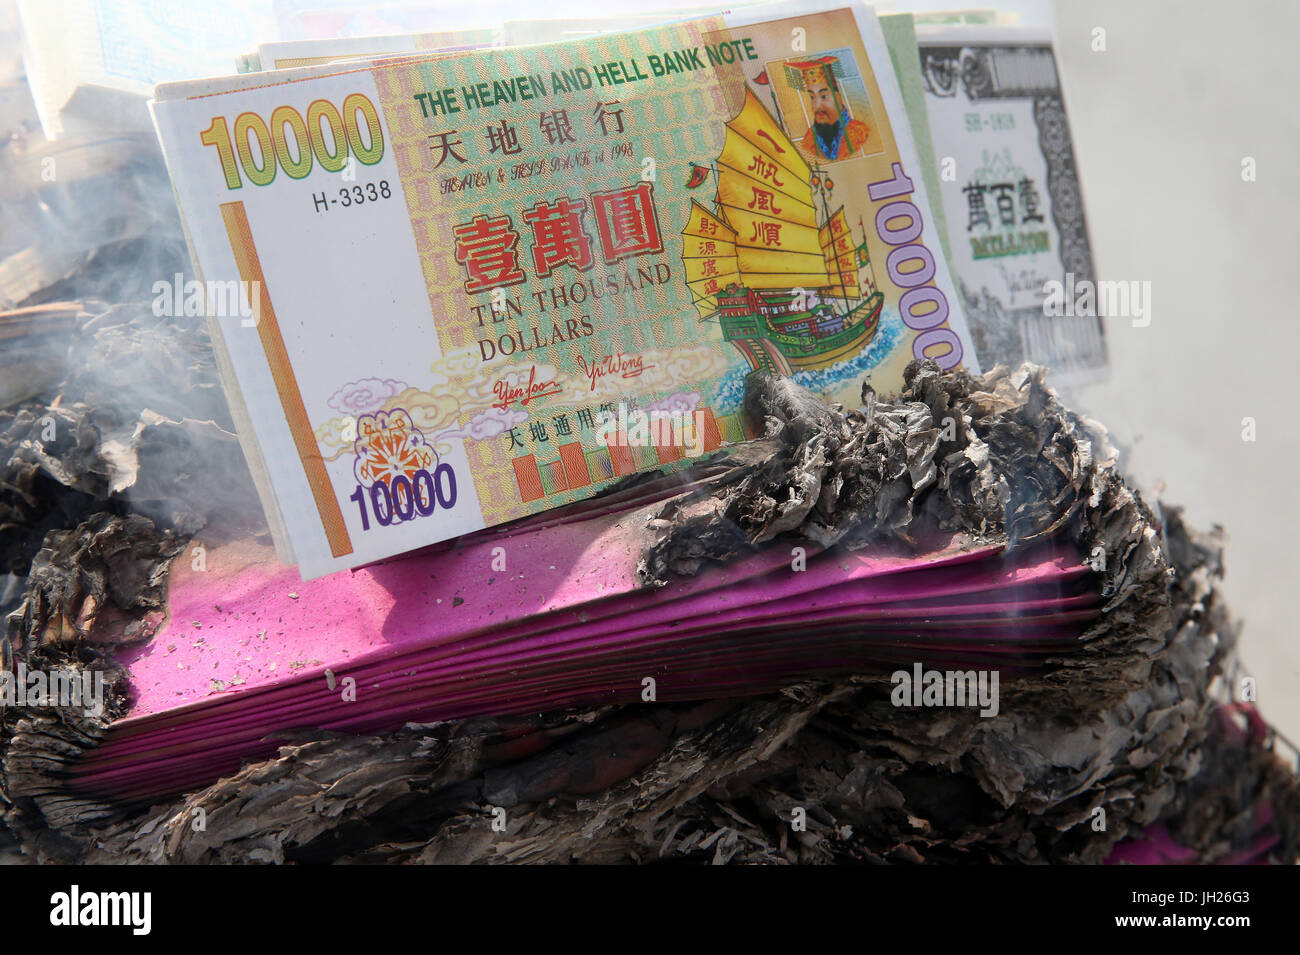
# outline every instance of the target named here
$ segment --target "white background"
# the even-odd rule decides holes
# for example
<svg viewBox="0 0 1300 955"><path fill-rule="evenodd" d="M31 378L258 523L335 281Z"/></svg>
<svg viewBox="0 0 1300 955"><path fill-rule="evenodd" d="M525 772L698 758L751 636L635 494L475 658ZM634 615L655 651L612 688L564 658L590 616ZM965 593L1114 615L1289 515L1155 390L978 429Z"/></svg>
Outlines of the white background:
<svg viewBox="0 0 1300 955"><path fill-rule="evenodd" d="M1151 325L1136 329L1125 319L1106 322L1113 376L1108 384L1085 390L1079 403L1132 444L1131 469L1147 486L1164 481L1163 500L1184 505L1195 525L1224 524L1229 533L1226 590L1232 611L1244 621L1243 661L1258 682L1260 710L1291 740L1300 743L1300 645L1295 622L1300 599L1300 460L1296 368L1300 353L1300 164L1300 65L1294 45L1300 36L1300 4L1279 0L1238 0L1228 3L1116 0L1063 1L1057 4L1058 53L1081 172L1097 273L1103 279L1149 280L1152 284ZM1258 179L1243 183L1240 164L1246 155L1256 158ZM1091 31L1106 28L1107 52L1091 52ZM1242 442L1242 417L1257 421L1258 441Z"/></svg>

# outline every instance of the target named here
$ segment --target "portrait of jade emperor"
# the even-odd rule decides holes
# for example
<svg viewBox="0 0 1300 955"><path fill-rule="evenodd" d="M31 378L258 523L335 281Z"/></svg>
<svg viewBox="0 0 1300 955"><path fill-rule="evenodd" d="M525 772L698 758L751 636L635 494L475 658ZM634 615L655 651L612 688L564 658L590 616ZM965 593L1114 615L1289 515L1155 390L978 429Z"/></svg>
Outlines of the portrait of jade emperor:
<svg viewBox="0 0 1300 955"><path fill-rule="evenodd" d="M847 159L867 151L871 132L867 123L852 116L847 96L843 92L840 81L846 75L841 59L833 55L823 55L807 61L789 61L784 64L787 79L792 87L801 91L807 98L806 109L811 124L798 143L809 157L833 161Z"/></svg>

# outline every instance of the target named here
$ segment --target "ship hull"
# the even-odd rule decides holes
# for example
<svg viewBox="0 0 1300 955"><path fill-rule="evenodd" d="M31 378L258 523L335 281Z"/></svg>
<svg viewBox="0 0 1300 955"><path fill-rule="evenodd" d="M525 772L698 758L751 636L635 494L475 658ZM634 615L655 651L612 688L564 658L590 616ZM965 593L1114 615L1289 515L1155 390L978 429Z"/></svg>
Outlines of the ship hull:
<svg viewBox="0 0 1300 955"><path fill-rule="evenodd" d="M851 309L845 317L847 327L831 335L817 336L787 333L773 327L767 319L751 313L724 317L723 324L724 337L742 353L753 369L785 375L798 371L814 370L824 368L858 354L877 332L883 304L883 294L875 292Z"/></svg>
<svg viewBox="0 0 1300 955"><path fill-rule="evenodd" d="M877 297L873 296L862 303L856 311L860 313L865 311L865 320L854 336L844 343L831 350L811 356L792 354L778 343L777 347L781 351L793 370L800 371L821 369L858 354L875 335L878 330L879 321L883 306L883 296ZM855 317L851 311L851 317Z"/></svg>

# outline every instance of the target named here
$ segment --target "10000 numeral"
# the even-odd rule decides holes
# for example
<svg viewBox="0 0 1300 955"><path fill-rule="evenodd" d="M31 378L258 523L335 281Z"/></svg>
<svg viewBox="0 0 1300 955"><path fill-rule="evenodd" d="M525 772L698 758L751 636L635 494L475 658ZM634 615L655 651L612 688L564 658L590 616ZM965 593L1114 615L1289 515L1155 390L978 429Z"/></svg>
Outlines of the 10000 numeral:
<svg viewBox="0 0 1300 955"><path fill-rule="evenodd" d="M358 504L363 531L369 531L371 512L379 525L388 526L396 518L398 522L431 515L438 509L448 510L454 506L457 496L455 473L449 464L438 464L432 473L425 469L416 470L413 479L400 474L389 482L377 481L367 489L358 484L349 499Z"/></svg>
<svg viewBox="0 0 1300 955"><path fill-rule="evenodd" d="M345 168L350 152L361 164L372 165L381 161L384 151L383 135L376 107L362 93L353 93L344 98L342 110L325 99L316 100L309 105L305 119L293 106L279 106L272 112L269 123L255 112L243 112L236 118L232 135L225 116L214 116L209 127L200 134L202 144L216 148L227 187L232 190L242 188L244 176L255 185L264 186L275 180L279 168L292 179L306 178L317 161L325 171L337 172ZM362 125L368 132L368 144L362 139ZM257 156L252 146L255 140L257 145Z"/></svg>
<svg viewBox="0 0 1300 955"><path fill-rule="evenodd" d="M875 220L877 235L892 248L886 259L887 274L894 284L906 290L900 298L899 306L905 325L918 333L913 343L914 358L934 357L941 369L947 370L962 362L963 350L959 336L949 328L941 327L949 315L949 305L943 292L932 284L936 269L934 257L925 245L915 241L924 229L920 212L912 201L898 198L914 192L914 184L896 161L892 166L893 178L869 184L868 193L872 201L893 200L878 210ZM936 346L947 348L938 356L930 356L930 350ZM891 224L901 219L906 220L907 226L897 227ZM919 263L916 267L903 270L903 264Z"/></svg>

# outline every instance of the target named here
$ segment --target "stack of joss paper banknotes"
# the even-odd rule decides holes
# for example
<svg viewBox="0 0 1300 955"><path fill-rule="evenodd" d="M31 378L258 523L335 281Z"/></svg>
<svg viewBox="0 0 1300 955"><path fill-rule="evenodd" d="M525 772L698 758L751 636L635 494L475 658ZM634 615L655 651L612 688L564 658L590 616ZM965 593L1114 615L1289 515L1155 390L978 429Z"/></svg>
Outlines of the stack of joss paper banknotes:
<svg viewBox="0 0 1300 955"><path fill-rule="evenodd" d="M159 86L151 104L197 273L160 294L165 310L205 313L269 536L238 537L210 527L195 559L172 563L165 609L119 655L134 688L128 712L74 770L76 785L126 800L182 791L228 773L301 726L353 731L576 705L751 695L810 678L878 672L921 698L929 669L984 672L969 702L995 715L998 681L1063 666L1116 594L1096 538L1101 455L1059 461L1067 494L1033 471L1040 451L1057 447L1035 409L1010 399L1004 365L1047 364L1061 383L1095 379L1106 367L1099 317L1056 308L1057 286L1091 280L1091 260L1051 37L994 23L928 24L847 3L791 2L610 22L512 22L481 31L266 44L240 61L247 73ZM940 397L887 402L917 381L919 362L960 382L981 415L1019 414L1014 429L984 433ZM800 413L771 398L772 381L798 388Z"/></svg>
<svg viewBox="0 0 1300 955"><path fill-rule="evenodd" d="M993 685L968 685L969 704L996 716L998 683L1068 652L1103 603L1097 578L1068 544L1048 544L1008 553L1002 544L954 536L917 554L900 549L795 554L786 542L657 588L645 587L636 574L649 517L660 509L664 488L648 487L506 530L478 535L451 548L304 583L255 542L235 542L209 551L205 573L178 560L169 579L168 620L149 641L121 655L137 694L127 718L113 724L107 740L74 766L75 785L124 800L185 791L237 770L244 759L270 755L288 732L303 727L359 732L480 715L535 713L570 705L691 700L769 692L805 678L905 670L992 670Z"/></svg>
<svg viewBox="0 0 1300 955"><path fill-rule="evenodd" d="M1152 633L1115 634L1102 609L1142 601L1141 587L1163 586L1145 515L1116 479L1101 435L1090 436L1043 391L1041 382L998 374L964 381L969 409L952 402L960 429L945 441L942 389L894 403L873 400L849 415L783 379L751 378L747 410L769 430L679 473L637 479L592 499L353 571L306 580L276 559L264 533L208 542L171 563L164 607L141 622L104 617L96 638L115 645L134 689L129 709L94 750L69 767L75 788L131 802L186 790L236 771L243 760L265 757L302 727L361 733L421 722L542 712L568 706L707 699L768 693L802 680L874 674L893 683L898 705L959 705L998 716L1000 684L1049 679L1064 666L1094 665L1098 646L1110 642L1117 666ZM1043 492L1007 511L1009 486L1014 496Z"/></svg>

